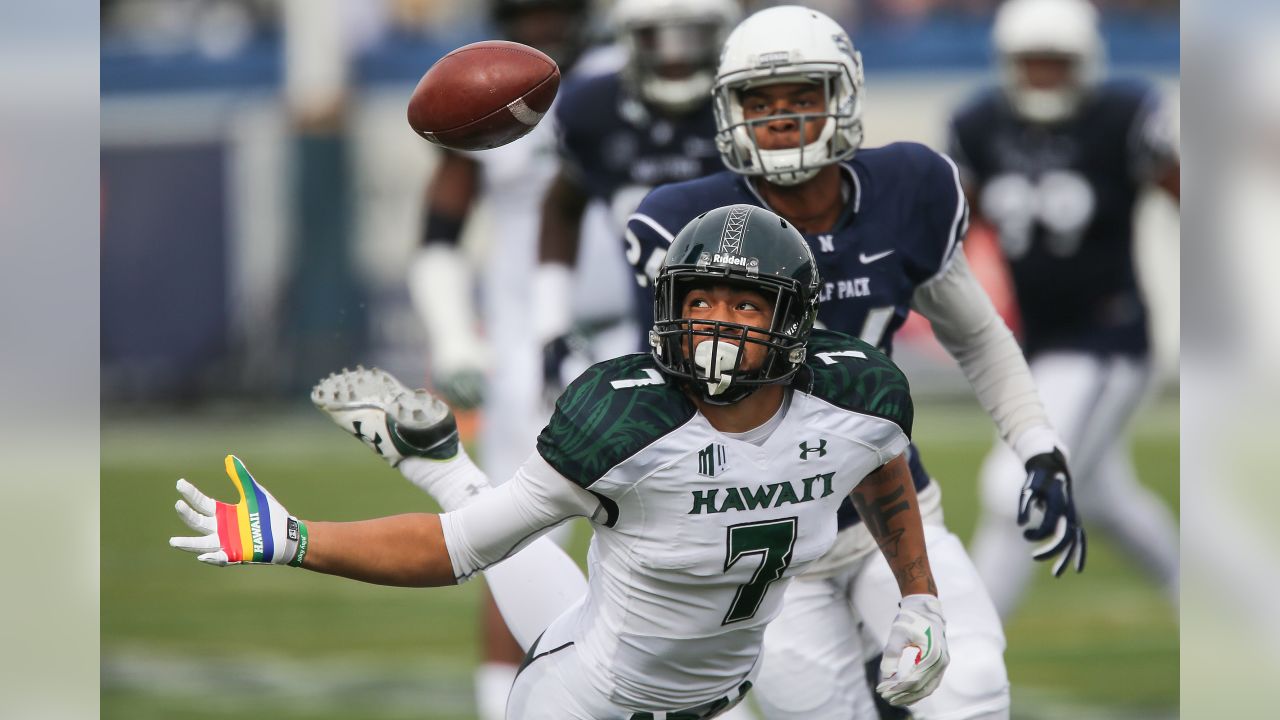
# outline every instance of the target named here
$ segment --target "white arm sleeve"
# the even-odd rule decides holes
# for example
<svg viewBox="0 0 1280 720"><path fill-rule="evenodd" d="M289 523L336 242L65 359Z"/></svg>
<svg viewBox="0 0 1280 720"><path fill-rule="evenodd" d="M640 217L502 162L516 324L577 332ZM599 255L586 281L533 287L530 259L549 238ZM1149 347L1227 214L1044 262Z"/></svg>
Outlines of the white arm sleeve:
<svg viewBox="0 0 1280 720"><path fill-rule="evenodd" d="M1056 433L1050 426L1029 369L1020 348L983 289L971 273L962 251L957 253L947 269L917 289L912 299L912 307L931 322L935 336L958 363L975 392L979 402L993 419L1002 437L1023 462L1037 454L1051 451L1056 447L1065 450Z"/></svg>
<svg viewBox="0 0 1280 720"><path fill-rule="evenodd" d="M577 516L593 517L605 511L597 498L561 475L535 453L522 465L513 478L496 489L485 493L464 507L441 515L444 537L456 579L462 583L478 572L507 558L560 523Z"/></svg>

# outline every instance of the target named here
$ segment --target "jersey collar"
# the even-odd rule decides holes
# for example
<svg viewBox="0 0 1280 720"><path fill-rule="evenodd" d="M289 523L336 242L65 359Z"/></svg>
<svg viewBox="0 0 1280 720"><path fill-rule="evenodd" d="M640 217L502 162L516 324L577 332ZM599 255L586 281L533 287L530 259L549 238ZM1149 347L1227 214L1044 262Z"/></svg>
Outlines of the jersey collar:
<svg viewBox="0 0 1280 720"><path fill-rule="evenodd" d="M845 206L835 224L835 229L839 230L852 221L860 210L863 194L861 181L855 169L848 162L839 162L838 166L842 171L846 182L842 184L842 192L844 196ZM758 192L752 181L752 176L739 175L738 179L761 207L774 211Z"/></svg>

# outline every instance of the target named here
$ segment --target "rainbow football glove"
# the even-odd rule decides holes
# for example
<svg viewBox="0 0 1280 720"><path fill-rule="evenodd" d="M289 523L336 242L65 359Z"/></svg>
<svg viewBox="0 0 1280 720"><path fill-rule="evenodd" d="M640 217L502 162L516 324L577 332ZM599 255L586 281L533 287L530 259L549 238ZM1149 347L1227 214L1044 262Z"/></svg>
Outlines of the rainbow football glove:
<svg viewBox="0 0 1280 720"><path fill-rule="evenodd" d="M203 534L198 537L172 537L169 542L172 547L199 554L196 559L209 564L223 566L234 564L286 564L300 567L307 550L307 532L305 524L292 515L263 487L259 485L237 457L229 454L225 460L226 471L239 494L239 502L233 505L210 499L183 478L177 482L177 489L183 499L176 503L175 508L182 520L192 529Z"/></svg>

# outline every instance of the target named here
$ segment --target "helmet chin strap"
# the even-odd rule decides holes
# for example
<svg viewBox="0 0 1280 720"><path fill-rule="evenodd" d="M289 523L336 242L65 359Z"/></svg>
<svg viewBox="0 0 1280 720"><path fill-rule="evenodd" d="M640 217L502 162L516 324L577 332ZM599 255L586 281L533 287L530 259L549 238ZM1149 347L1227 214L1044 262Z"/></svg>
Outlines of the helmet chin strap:
<svg viewBox="0 0 1280 720"><path fill-rule="evenodd" d="M710 379L706 382L709 395L716 396L728 389L732 381L731 373L738 361L739 347L725 341L704 340L695 347L694 362L698 369Z"/></svg>

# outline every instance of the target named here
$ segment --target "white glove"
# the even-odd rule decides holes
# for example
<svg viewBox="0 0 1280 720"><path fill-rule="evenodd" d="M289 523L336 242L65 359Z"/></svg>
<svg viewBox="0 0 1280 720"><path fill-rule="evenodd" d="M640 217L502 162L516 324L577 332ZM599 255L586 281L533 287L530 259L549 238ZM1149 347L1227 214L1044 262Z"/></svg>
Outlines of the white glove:
<svg viewBox="0 0 1280 720"><path fill-rule="evenodd" d="M210 499L184 479L178 481L177 488L183 499L177 502L175 508L182 519L191 529L203 534L197 537L170 537L171 547L198 554L197 560L222 567L231 564L286 564L300 567L307 551L308 537L305 524L292 515L263 487L257 483L239 459L229 454L225 459L226 472L239 493L239 502L235 505Z"/></svg>
<svg viewBox="0 0 1280 720"><path fill-rule="evenodd" d="M936 689L949 662L949 656L940 601L934 595L914 594L902 598L899 612L892 624L888 640L884 649L880 670L882 680L875 690L890 704L896 706L910 705L926 697Z"/></svg>
<svg viewBox="0 0 1280 720"><path fill-rule="evenodd" d="M478 406L483 399L489 360L488 347L477 331L477 315L471 298L473 270L459 249L445 243L432 243L419 250L410 267L409 286L411 300L425 328L432 355L431 365L433 385L450 405L463 410Z"/></svg>

